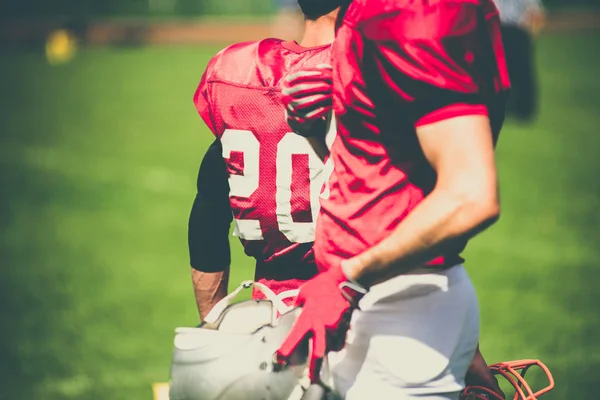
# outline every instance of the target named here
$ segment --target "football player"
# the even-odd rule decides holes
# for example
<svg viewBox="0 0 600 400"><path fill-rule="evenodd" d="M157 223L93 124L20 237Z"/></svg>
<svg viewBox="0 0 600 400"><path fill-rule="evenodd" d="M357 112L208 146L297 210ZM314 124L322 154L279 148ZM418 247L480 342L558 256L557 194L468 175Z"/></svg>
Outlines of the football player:
<svg viewBox="0 0 600 400"><path fill-rule="evenodd" d="M330 62L330 44L334 37L334 25L341 0L323 3L313 0L298 0L305 17L305 32L300 42L271 39L236 44L226 48L210 60L194 96L194 104L199 114L216 138L204 157L198 174L197 193L190 216L188 238L194 289L200 317L204 317L217 302L227 294L230 258L228 235L231 220L235 225L235 234L241 241L247 255L256 259L255 280L266 285L277 294L297 289L300 284L317 274L312 248L316 216L319 209L319 194L324 182L323 162L305 138L292 133L286 121L281 96L282 81L299 70ZM262 295L255 291L255 298Z"/></svg>
<svg viewBox="0 0 600 400"><path fill-rule="evenodd" d="M479 310L476 294L460 256L468 240L495 222L499 216L498 182L493 151L503 122L506 94L509 88L497 10L491 0L446 0L434 1L378 0L354 0L340 12L339 27L332 49L333 70L323 69L313 76L316 84L333 79L333 102L338 136L330 149L333 172L322 198L314 245L319 275L301 286L296 304L304 309L278 353L282 363L305 338L311 338L311 378L317 383L319 364L326 351L336 351L345 345L342 339L351 325L344 349L331 358L336 387L347 400L370 398L375 392L378 399L457 399L465 384L466 375L477 348L479 333ZM305 77L301 82L289 81L286 89L288 118L292 127L298 122L319 128L328 94L319 101L312 92L303 100L303 90L312 85ZM303 135L323 136L324 129L296 130ZM304 104L317 104L313 110Z"/></svg>

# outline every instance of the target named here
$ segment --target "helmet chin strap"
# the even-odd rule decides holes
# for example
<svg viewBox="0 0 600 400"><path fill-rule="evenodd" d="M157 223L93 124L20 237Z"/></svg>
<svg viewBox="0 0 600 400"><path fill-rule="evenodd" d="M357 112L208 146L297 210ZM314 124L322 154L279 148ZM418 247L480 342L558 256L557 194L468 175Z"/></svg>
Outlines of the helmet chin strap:
<svg viewBox="0 0 600 400"><path fill-rule="evenodd" d="M242 290L247 289L256 288L265 295L266 299L270 301L273 305L273 317L272 322L275 323L277 317L282 314L283 314L291 309L283 303L284 298L295 296L298 291L292 290L281 293L278 297L269 287L261 283L249 280L241 283L236 289L219 301L205 317L204 321L208 323L215 323L222 312L226 309Z"/></svg>

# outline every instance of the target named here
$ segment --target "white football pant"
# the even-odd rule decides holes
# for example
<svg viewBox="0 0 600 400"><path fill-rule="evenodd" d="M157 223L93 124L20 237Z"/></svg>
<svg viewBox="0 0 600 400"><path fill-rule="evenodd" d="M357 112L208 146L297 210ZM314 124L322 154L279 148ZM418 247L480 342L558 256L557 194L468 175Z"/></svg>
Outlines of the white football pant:
<svg viewBox="0 0 600 400"><path fill-rule="evenodd" d="M457 400L464 385L464 379L475 352L479 337L479 311L477 297L470 278L462 264L440 272L399 276L373 287L360 302L360 309L354 312L346 346L341 352L329 354L329 364L336 391L347 400Z"/></svg>

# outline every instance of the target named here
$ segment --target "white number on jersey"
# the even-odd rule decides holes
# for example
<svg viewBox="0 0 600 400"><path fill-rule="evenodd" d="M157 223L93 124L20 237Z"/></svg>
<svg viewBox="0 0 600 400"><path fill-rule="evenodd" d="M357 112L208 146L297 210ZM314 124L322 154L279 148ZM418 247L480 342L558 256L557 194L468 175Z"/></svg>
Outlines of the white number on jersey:
<svg viewBox="0 0 600 400"><path fill-rule="evenodd" d="M294 133L289 132L277 143L276 164L276 191L275 195L276 207L276 215L278 228L290 242L299 243L305 243L314 241L314 230L316 218L319 210L319 194L323 186L325 175L322 162L306 139ZM250 197L259 187L261 163L260 156L260 143L251 131L226 129L221 138L224 159L230 158L232 151L243 153L244 166L243 175L236 175L230 174L229 180L230 190L230 197L234 196L244 198ZM292 215L292 159L294 154L307 155L310 181L310 203L312 218L312 222L294 222ZM245 219L235 219L234 235L246 240L263 240L260 220Z"/></svg>

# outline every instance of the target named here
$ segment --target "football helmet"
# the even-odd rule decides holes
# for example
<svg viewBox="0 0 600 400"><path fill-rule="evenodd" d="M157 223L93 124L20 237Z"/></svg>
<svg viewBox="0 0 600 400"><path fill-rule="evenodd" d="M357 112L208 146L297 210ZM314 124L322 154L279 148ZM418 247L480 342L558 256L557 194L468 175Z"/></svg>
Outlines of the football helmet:
<svg viewBox="0 0 600 400"><path fill-rule="evenodd" d="M306 366L307 348L299 350L285 367L275 363L274 354L286 337L300 312L299 308L292 309L284 304L283 297L296 296L296 291L282 293L279 297L267 287L257 282L247 281L215 305L202 324L195 328L177 328L175 332L174 347L171 368L170 400L300 400L309 386ZM250 300L233 303L231 302L242 290L252 288L260 290L265 296L267 300Z"/></svg>
<svg viewBox="0 0 600 400"><path fill-rule="evenodd" d="M497 363L489 366L490 371L495 375L501 375L513 386L515 393L513 400L536 400L542 395L547 393L554 388L554 379L549 369L541 361L532 359ZM484 387L476 386L469 386L464 389L459 400L505 400L494 392ZM545 387L534 392L525 379L525 375L531 367L539 367L546 376L548 383Z"/></svg>

